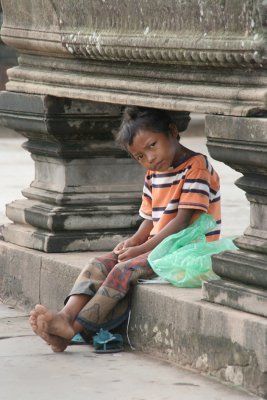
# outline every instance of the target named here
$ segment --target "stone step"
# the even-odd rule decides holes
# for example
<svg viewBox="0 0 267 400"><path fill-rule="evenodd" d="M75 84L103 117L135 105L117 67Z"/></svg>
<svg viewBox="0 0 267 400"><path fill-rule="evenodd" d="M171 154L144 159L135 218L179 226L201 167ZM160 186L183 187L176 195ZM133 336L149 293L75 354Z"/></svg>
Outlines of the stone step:
<svg viewBox="0 0 267 400"><path fill-rule="evenodd" d="M160 358L220 379L241 387L267 399L267 319L219 305L203 301L201 289L179 289L167 284L141 284L133 291L133 304L129 324L129 337L132 345L137 349ZM62 254L48 254L21 247L0 241L0 295L4 300L20 306L29 311L35 303L41 303L52 309L57 310L61 308L63 302L80 270L88 263L89 259L102 253L86 252Z"/></svg>
<svg viewBox="0 0 267 400"><path fill-rule="evenodd" d="M134 344L139 350L178 364L185 367L207 374L243 387L267 399L267 322L266 318L243 312L202 300L202 289L184 289L176 288L170 285L138 285L134 293L132 313L130 324L130 337Z"/></svg>

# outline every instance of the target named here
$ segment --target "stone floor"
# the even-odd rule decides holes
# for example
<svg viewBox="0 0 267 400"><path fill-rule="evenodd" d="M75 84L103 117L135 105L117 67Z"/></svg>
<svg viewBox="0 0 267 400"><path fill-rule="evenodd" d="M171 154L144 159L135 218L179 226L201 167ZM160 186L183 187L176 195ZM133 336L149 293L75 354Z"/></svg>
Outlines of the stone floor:
<svg viewBox="0 0 267 400"><path fill-rule="evenodd" d="M28 322L28 318L24 313L0 303L0 362L1 372L0 376L1 400L45 400L49 399L62 400L78 400L88 398L94 400L219 400L260 400L259 397L251 395L232 385L221 384L215 379L204 377L200 374L188 371L166 362L148 356L136 351L127 350L123 353L105 354L97 354L93 352L92 346L73 346L63 353L59 354L52 353L49 347L31 332Z"/></svg>

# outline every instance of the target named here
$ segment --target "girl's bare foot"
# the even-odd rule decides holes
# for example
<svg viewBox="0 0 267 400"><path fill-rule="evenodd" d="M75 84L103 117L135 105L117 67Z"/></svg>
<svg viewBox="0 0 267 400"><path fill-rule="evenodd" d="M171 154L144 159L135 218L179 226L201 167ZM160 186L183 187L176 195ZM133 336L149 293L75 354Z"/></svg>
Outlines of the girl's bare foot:
<svg viewBox="0 0 267 400"><path fill-rule="evenodd" d="M31 311L29 320L33 331L34 331L34 333L41 337L48 344L49 344L54 352L63 352L69 344L70 340L53 335L52 335L41 330L40 328L38 329L37 319L38 315L44 314L46 311L45 307L40 306L42 307L37 307L37 311L35 308Z"/></svg>
<svg viewBox="0 0 267 400"><path fill-rule="evenodd" d="M35 330L38 335L42 337L43 334L47 334L57 336L64 339L70 340L75 334L75 332L72 326L72 323L66 314L62 313L54 313L49 310L47 310L44 306L40 305L36 305L34 311L31 316L33 322L31 322L33 330Z"/></svg>
<svg viewBox="0 0 267 400"><path fill-rule="evenodd" d="M36 306L30 313L29 321L33 331L35 334L39 335L38 328L37 320L38 316L39 315L43 312L44 314L45 310L41 305L38 310L38 312L35 308L37 307L38 309L38 306Z"/></svg>
<svg viewBox="0 0 267 400"><path fill-rule="evenodd" d="M55 314L51 312L41 305L36 305L34 309L31 311L29 320L33 331L45 341L49 344L54 352L63 352L69 344L70 340L74 335L75 333L69 321L66 316L59 314Z"/></svg>
<svg viewBox="0 0 267 400"><path fill-rule="evenodd" d="M62 352L66 349L70 342L70 340L62 338L58 336L53 335L43 332L41 336L40 337L50 345L52 350L55 352Z"/></svg>

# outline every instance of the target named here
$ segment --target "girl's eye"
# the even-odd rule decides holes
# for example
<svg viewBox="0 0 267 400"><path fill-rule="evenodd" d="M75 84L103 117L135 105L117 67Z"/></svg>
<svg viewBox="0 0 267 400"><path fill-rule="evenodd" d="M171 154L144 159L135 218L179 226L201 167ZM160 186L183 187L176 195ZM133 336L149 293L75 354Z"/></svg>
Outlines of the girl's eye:
<svg viewBox="0 0 267 400"><path fill-rule="evenodd" d="M155 147L156 143L157 142L154 142L150 144L150 148L151 148Z"/></svg>

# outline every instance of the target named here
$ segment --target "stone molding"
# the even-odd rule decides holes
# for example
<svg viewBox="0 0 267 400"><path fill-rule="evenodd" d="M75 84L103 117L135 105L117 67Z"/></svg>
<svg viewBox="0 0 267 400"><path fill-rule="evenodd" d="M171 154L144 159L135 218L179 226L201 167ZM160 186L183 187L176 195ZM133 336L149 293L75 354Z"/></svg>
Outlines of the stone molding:
<svg viewBox="0 0 267 400"><path fill-rule="evenodd" d="M93 61L89 63L78 60L73 60L57 58L48 58L29 55L22 55L19 59L20 65L8 71L9 81L6 86L8 91L37 94L43 94L61 97L111 103L115 104L147 106L172 110L180 110L204 113L216 113L228 115L254 115L267 109L267 79L264 74L256 71L244 76L238 72L230 74L225 70L191 70L186 67L177 69L168 66L167 70L158 68L153 69L141 68L136 65L130 66L123 64L109 62L109 64Z"/></svg>
<svg viewBox="0 0 267 400"><path fill-rule="evenodd" d="M227 164L232 168L242 173L245 177L242 177L236 182L239 187L249 193L267 194L266 189L266 177L267 141L266 128L267 130L267 114L262 114L262 118L247 118L216 116L207 116L205 128L208 139L208 145L209 151L212 157Z"/></svg>
<svg viewBox="0 0 267 400"><path fill-rule="evenodd" d="M101 34L91 33L93 34L81 35L78 31L70 34L66 34L62 36L62 43L71 54L80 57L98 60L106 60L132 62L187 65L212 66L219 66L230 67L234 66L245 67L252 66L262 67L266 64L266 60L263 48L263 38L257 39L229 38L228 43L226 38L221 38L215 39L203 37L193 46L195 39L194 35L181 39L172 37L168 38L168 45L165 38L155 36L150 41L143 37L138 38L138 45L136 45L132 36L125 36L118 46L117 36L105 33ZM229 44L229 49L225 46ZM258 38L260 35L254 35Z"/></svg>
<svg viewBox="0 0 267 400"><path fill-rule="evenodd" d="M265 34L266 29L265 12L266 5L260 0L235 0L234 4L215 2L211 0L188 0L187 2L166 0L163 5L161 1L147 2L138 0L133 3L131 0L105 2L101 0L93 0L88 3L83 0L59 2L48 0L39 3L39 17L31 9L31 1L22 0L20 5L21 19L15 21L10 17L14 12L14 0L3 1L5 16L2 32L3 39L7 44L24 51L30 49L39 53L43 49L53 52L60 51L63 55L66 50L75 57L100 60L183 65L196 65L252 67L262 67L266 65ZM31 11L32 19L29 24L26 11ZM45 17L40 21L42 13Z"/></svg>
<svg viewBox="0 0 267 400"><path fill-rule="evenodd" d="M8 71L9 81L5 87L11 91L121 104L128 104L169 109L242 116L253 115L267 109L266 74L266 4L261 0L236 0L232 3L210 0L167 1L117 0L102 1L68 0L58 2L49 0L21 0L19 8L16 0L2 0L4 19L1 33L4 41L19 52L19 66Z"/></svg>

